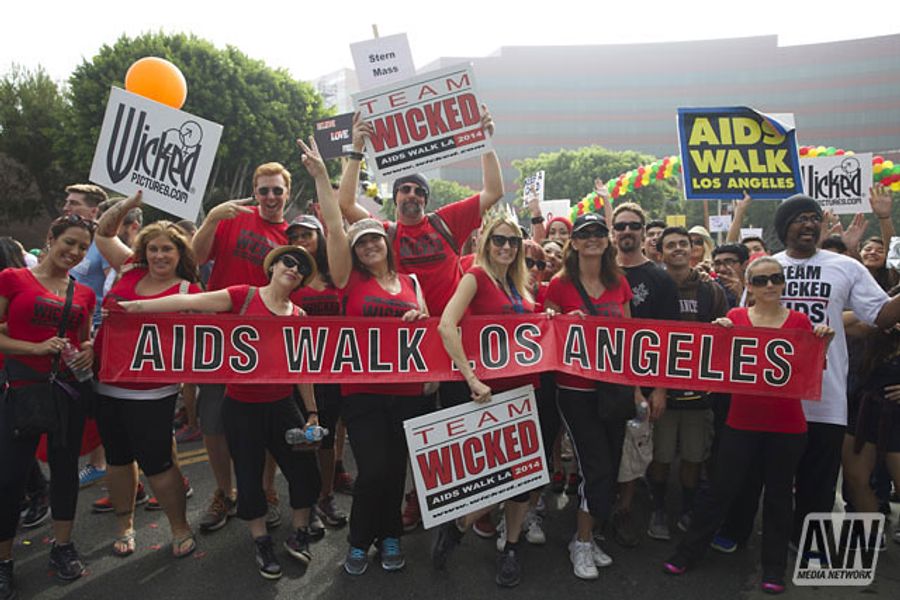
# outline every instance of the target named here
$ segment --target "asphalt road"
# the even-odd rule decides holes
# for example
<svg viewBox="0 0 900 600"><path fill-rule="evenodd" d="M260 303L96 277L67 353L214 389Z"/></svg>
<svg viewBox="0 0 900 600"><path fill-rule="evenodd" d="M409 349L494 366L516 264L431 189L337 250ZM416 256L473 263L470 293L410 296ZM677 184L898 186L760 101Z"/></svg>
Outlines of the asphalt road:
<svg viewBox="0 0 900 600"><path fill-rule="evenodd" d="M637 549L625 549L608 540L603 548L614 558L614 565L601 571L598 581L581 581L573 575L566 548L574 528L574 504L568 496L547 494L549 510L544 522L548 542L542 546L522 545L523 582L513 590L499 589L494 583L495 542L468 534L443 573L433 570L429 555L432 532L419 529L403 538L407 566L402 572L384 573L373 556L368 572L357 578L344 574L341 564L347 548L346 530L329 530L324 540L313 545L313 562L303 569L279 545L290 534L286 523L273 532L284 569L284 578L273 583L258 576L252 543L245 525L235 519L218 532L198 535L198 552L184 560L175 560L170 555L168 526L163 513L138 509L136 516L137 552L124 559L112 556L113 515L90 513L90 503L104 493L99 484L81 491L75 536L76 544L88 563L89 574L72 584L61 584L47 571L50 525L21 533L15 546L16 578L20 598L45 600L60 598L108 600L155 598L208 599L239 598L316 598L342 600L352 597L407 599L549 598L623 600L763 598L759 588L759 537L755 535L748 548L731 555L710 552L700 567L679 578L663 575L660 563L672 553L676 541L660 542L645 537ZM879 598L900 599L900 544L890 543L888 550L880 555L875 583L868 587L788 587L789 597L797 599L846 599L860 593ZM180 447L181 463L196 492L188 506L190 522L197 523L214 486L201 443L190 443ZM650 508L646 490L638 492L637 514L646 520ZM349 511L351 496L338 495L338 505ZM282 498L287 498L283 479L278 476ZM900 507L894 504L894 524Z"/></svg>

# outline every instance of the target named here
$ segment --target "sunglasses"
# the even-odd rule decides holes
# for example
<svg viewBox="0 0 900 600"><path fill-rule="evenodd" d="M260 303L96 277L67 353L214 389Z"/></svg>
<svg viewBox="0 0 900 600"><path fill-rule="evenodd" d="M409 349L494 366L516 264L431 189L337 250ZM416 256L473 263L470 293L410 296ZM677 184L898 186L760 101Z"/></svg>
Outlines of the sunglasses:
<svg viewBox="0 0 900 600"><path fill-rule="evenodd" d="M597 238L606 238L609 234L607 229L600 227L592 227L579 230L573 233L572 237L579 240L584 240L592 237Z"/></svg>
<svg viewBox="0 0 900 600"><path fill-rule="evenodd" d="M751 286L758 287L765 287L770 281L774 285L780 285L785 283L785 276L781 272L768 275L754 275L749 280Z"/></svg>
<svg viewBox="0 0 900 600"><path fill-rule="evenodd" d="M289 254L285 254L280 257L279 258L278 262L282 263L288 270L294 268L303 276L308 276L311 272L311 268L307 261L301 261Z"/></svg>
<svg viewBox="0 0 900 600"><path fill-rule="evenodd" d="M705 242L702 238L691 238L691 245L694 246L703 246Z"/></svg>
<svg viewBox="0 0 900 600"><path fill-rule="evenodd" d="M540 259L536 260L526 256L525 261L526 267L529 269L533 268L536 266L538 270L543 271L546 267L546 262Z"/></svg>
<svg viewBox="0 0 900 600"><path fill-rule="evenodd" d="M316 236L316 232L313 230L305 228L299 228L298 227L299 231L292 232L291 238L294 239L310 240Z"/></svg>
<svg viewBox="0 0 900 600"><path fill-rule="evenodd" d="M421 198L427 198L427 193L425 189L419 186L409 184L405 184L400 186L397 190L405 194L413 193L417 196Z"/></svg>
<svg viewBox="0 0 900 600"><path fill-rule="evenodd" d="M93 233L97 227L97 222L89 219L86 219L76 214L72 214L67 216L59 217L56 221L65 223L68 225L81 227Z"/></svg>
<svg viewBox="0 0 900 600"><path fill-rule="evenodd" d="M276 197L281 197L285 193L285 189L283 187L279 187L260 187L256 190L258 194L263 197L268 196L270 191Z"/></svg>
<svg viewBox="0 0 900 600"><path fill-rule="evenodd" d="M637 231L643 229L643 225L639 222L621 222L613 224L615 231L621 232L629 229L633 231Z"/></svg>
<svg viewBox="0 0 900 600"><path fill-rule="evenodd" d="M522 242L522 238L518 236L506 236L498 234L493 234L489 237L491 242L496 248L501 248L507 244L509 244L511 248L519 248Z"/></svg>

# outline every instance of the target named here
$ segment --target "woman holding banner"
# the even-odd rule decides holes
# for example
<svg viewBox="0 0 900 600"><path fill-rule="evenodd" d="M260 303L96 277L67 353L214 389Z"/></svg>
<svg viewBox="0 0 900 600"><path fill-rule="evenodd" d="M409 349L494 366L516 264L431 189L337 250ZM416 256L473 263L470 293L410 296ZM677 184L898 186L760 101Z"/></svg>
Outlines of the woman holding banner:
<svg viewBox="0 0 900 600"><path fill-rule="evenodd" d="M789 537L793 520L792 495L794 473L806 444L806 421L800 400L734 393L719 447L715 474L712 489L698 496L691 523L675 554L664 565L664 572L678 576L691 568L701 559L721 524L733 500L744 487L747 474L761 472L765 485L763 526L761 587L764 592L777 594L785 591L784 572L786 567ZM732 309L725 318L716 319L715 323L724 327L740 326L813 331L819 337L831 338L835 332L826 325L813 326L805 314L785 308L781 302L786 280L781 264L773 258L763 257L753 262L746 270L747 289L754 302L753 306Z"/></svg>
<svg viewBox="0 0 900 600"><path fill-rule="evenodd" d="M342 415L349 434L358 468L350 517L350 547L344 563L344 570L351 575L361 575L368 569L368 550L377 543L383 569L389 571L401 570L406 564L399 540L403 531L401 512L406 473L407 451L403 421L424 412L424 383L396 383L392 384L341 384L341 392L344 397ZM332 194L319 194L321 211L329 233L326 240L328 260L333 284L343 292L343 315L357 317L373 316L398 317L407 322L427 318L427 311L418 282L412 276L396 273L395 260L383 223L371 218L355 221L345 233L339 206ZM302 161L311 174L324 173L326 168L311 137L309 146L298 140L303 153Z"/></svg>
<svg viewBox="0 0 900 600"><path fill-rule="evenodd" d="M442 315L439 330L446 352L459 367L471 393L471 399L478 403L490 402L492 392L508 390L530 384L538 394L540 385L538 374L496 379L486 384L476 376L464 351L458 326L464 315L508 315L534 313L534 303L519 226L511 217L503 216L484 227L473 266L462 278ZM497 561L496 584L508 588L519 584L521 573L518 557L519 551L519 539L525 515L528 511L529 493L525 492L506 501L504 506L506 543ZM487 508L442 525L438 530L432 549L432 558L436 568L443 568L451 551L459 544L464 533L484 514L492 509Z"/></svg>
<svg viewBox="0 0 900 600"><path fill-rule="evenodd" d="M574 448L582 481L578 488L580 503L577 518L577 531L569 546L575 576L584 579L599 578L597 567L611 566L612 560L597 544L592 534L595 521L603 522L609 518L615 498L616 481L625 435L626 421L634 415L634 388L603 383L557 372L558 408ZM550 283L545 306L555 311L584 317L589 315L630 318L631 288L616 263L615 248L610 244L608 227L604 217L595 213L579 216L574 224L571 238L564 251L562 270Z"/></svg>
<svg viewBox="0 0 900 600"><path fill-rule="evenodd" d="M182 474L174 458L172 423L180 384L136 383L113 384L99 381L97 385L98 400L96 412L97 424L107 457L109 499L117 517L118 529L112 552L121 558L135 552L134 510L139 467L149 479L150 485L169 521L172 537L172 555L177 558L187 557L195 550L196 544L186 516L186 497ZM116 235L127 214L142 203L140 190L136 195L111 207L101 216L96 237L97 248L113 269L120 273L120 277L104 298L104 311L123 301L157 298L174 295L200 293L198 270L192 249L181 229L169 221L159 221L141 229L131 249ZM106 325L102 324L96 338L97 357L101 356Z"/></svg>

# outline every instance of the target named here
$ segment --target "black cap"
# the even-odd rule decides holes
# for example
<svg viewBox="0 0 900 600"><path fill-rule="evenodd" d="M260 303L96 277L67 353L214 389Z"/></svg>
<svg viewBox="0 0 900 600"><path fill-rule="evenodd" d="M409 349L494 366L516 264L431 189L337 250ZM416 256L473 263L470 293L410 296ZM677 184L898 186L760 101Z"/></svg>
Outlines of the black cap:
<svg viewBox="0 0 900 600"><path fill-rule="evenodd" d="M576 218L576 219L573 225L572 232L573 233L592 225L598 225L608 232L609 230L605 218L598 213L587 213Z"/></svg>

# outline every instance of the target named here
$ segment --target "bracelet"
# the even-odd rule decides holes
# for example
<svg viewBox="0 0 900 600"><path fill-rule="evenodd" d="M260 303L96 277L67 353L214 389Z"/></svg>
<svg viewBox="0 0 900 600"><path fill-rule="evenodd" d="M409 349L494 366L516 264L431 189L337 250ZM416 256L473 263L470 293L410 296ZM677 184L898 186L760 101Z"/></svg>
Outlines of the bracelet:
<svg viewBox="0 0 900 600"><path fill-rule="evenodd" d="M543 223L545 220L543 216L539 215L531 218L531 224L535 225Z"/></svg>
<svg viewBox="0 0 900 600"><path fill-rule="evenodd" d="M364 155L362 152L352 151L346 151L345 156L351 160L355 160L360 161L364 159Z"/></svg>
<svg viewBox="0 0 900 600"><path fill-rule="evenodd" d="M318 416L318 411L316 410L310 410L306 411L308 417L312 415L314 415Z"/></svg>

